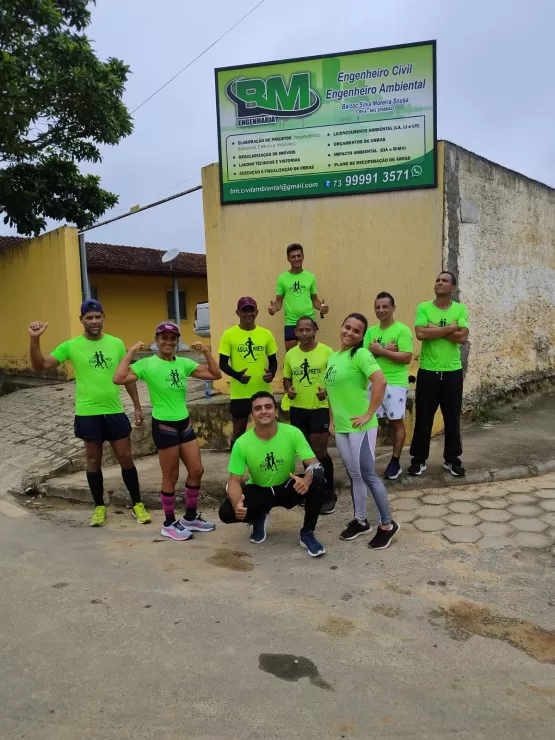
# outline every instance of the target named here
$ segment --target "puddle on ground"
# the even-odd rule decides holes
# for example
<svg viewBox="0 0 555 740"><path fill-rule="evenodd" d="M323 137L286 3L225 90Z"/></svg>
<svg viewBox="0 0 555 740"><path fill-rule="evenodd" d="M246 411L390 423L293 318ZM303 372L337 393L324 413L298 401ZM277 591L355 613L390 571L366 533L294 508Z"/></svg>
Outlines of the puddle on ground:
<svg viewBox="0 0 555 740"><path fill-rule="evenodd" d="M252 558L248 553L236 550L232 550L227 548L218 548L214 554L205 560L206 562L214 566L242 572L250 571L254 569L254 565L244 558Z"/></svg>
<svg viewBox="0 0 555 740"><path fill-rule="evenodd" d="M313 685L326 690L333 690L332 686L322 679L316 666L311 660L305 657L288 654L261 654L259 657L259 668L264 671L286 681L297 681L302 678L308 678Z"/></svg>
<svg viewBox="0 0 555 740"><path fill-rule="evenodd" d="M318 626L318 630L334 637L344 637L353 633L356 629L355 623L351 620L343 617L335 616L330 616L325 619L325 621Z"/></svg>
<svg viewBox="0 0 555 740"><path fill-rule="evenodd" d="M555 632L548 631L522 619L507 617L493 614L489 608L462 600L431 614L436 617L441 616L446 619L446 628L452 638L458 640L465 640L475 635L501 640L525 652L539 662L555 663Z"/></svg>

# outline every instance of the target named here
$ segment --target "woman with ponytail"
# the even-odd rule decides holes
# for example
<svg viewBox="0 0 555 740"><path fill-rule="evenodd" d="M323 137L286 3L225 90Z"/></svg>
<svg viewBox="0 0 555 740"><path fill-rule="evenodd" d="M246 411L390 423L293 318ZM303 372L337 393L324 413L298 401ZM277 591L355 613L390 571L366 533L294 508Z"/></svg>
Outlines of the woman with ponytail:
<svg viewBox="0 0 555 740"><path fill-rule="evenodd" d="M362 314L352 313L343 322L340 332L340 349L329 357L323 382L327 392L330 406L330 432L335 434L337 449L351 480L354 511L354 518L340 536L344 540L353 540L363 534L369 534L372 530L367 518L366 507L368 488L371 493L378 515L379 524L377 532L368 545L373 549L386 549L401 527L391 519L386 488L375 470L375 449L378 423L375 414L382 402L386 385L386 380L374 357L363 345L364 336L368 326L367 319ZM369 379L373 385L369 404L367 392Z"/></svg>

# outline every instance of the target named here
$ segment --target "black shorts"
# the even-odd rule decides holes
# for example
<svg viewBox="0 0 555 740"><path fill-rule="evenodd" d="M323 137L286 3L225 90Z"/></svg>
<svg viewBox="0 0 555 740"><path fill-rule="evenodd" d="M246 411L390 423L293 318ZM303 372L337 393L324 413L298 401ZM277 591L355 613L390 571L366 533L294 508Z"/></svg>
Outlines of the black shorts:
<svg viewBox="0 0 555 740"><path fill-rule="evenodd" d="M189 416L186 419L177 421L162 421L152 418L152 437L157 450L166 449L196 440L197 436L193 428Z"/></svg>
<svg viewBox="0 0 555 740"><path fill-rule="evenodd" d="M297 341L295 333L295 325L286 325L284 328L284 341ZM318 326L315 321L315 329L318 330Z"/></svg>
<svg viewBox="0 0 555 740"><path fill-rule="evenodd" d="M306 437L312 434L328 432L330 417L328 408L309 409L290 407L290 421L291 425L296 427L301 430Z"/></svg>
<svg viewBox="0 0 555 740"><path fill-rule="evenodd" d="M87 442L102 443L106 441L110 442L128 438L130 436L132 429L130 421L125 413L114 413L116 414L75 416L74 427L75 436Z"/></svg>
<svg viewBox="0 0 555 740"><path fill-rule="evenodd" d="M251 413L252 407L252 403L250 397L245 399L232 399L229 406L230 412L232 419L247 419Z"/></svg>

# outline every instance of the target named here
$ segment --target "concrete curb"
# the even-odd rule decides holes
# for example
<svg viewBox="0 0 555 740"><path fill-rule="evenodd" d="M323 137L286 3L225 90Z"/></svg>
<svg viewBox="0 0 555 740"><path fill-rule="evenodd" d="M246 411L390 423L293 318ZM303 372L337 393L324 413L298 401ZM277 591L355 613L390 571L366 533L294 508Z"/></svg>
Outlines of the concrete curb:
<svg viewBox="0 0 555 740"><path fill-rule="evenodd" d="M445 488L464 485L474 485L536 477L555 471L555 458L529 466L516 466L500 469L470 471L464 478L456 478L448 473L417 477L403 476L400 480L387 482L388 491L392 494L401 494L407 490ZM11 492L27 496L35 494L79 502L90 503L90 493L83 476L83 484L69 489L62 485L50 484L48 475L39 482L35 481L31 489L15 490ZM223 480L211 478L209 474L203 479L202 496L203 504L217 506L225 497ZM129 498L122 485L122 490L112 490L106 488L105 495L106 503L122 507L129 506ZM160 508L159 491L143 490L143 501L151 508ZM339 480L336 488L339 495L350 495L350 489L345 480Z"/></svg>
<svg viewBox="0 0 555 740"><path fill-rule="evenodd" d="M448 473L442 473L429 475L425 474L421 477L403 476L400 480L387 482L388 490L392 492L420 488L433 488L480 484L536 477L553 472L555 472L555 458L543 462L525 466L516 466L499 469L481 469L469 471L465 477L455 477Z"/></svg>

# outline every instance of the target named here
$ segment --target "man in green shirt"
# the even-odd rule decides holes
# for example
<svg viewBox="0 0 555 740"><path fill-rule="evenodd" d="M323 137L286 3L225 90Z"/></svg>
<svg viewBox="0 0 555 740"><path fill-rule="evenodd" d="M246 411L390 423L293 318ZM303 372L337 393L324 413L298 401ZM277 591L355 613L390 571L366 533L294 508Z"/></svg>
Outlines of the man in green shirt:
<svg viewBox="0 0 555 740"><path fill-rule="evenodd" d="M304 523L300 533L300 545L306 549L309 556L316 557L325 554L325 547L313 536L324 496L324 478L323 469L301 431L290 425L278 423L276 403L272 393L261 391L252 396L251 402L254 427L238 439L232 450L228 468L230 475L227 487L227 497L220 507L219 516L224 523L233 523L243 521L253 526L250 542L260 544L266 540L270 509L276 507L290 509L305 501ZM295 476L295 464L298 457L306 468L304 476ZM243 485L243 476L247 467L250 479Z"/></svg>
<svg viewBox="0 0 555 740"><path fill-rule="evenodd" d="M220 340L219 351L219 368L231 378L230 387L230 412L233 424L231 447L246 430L251 409L251 396L258 391L265 390L270 392L270 385L277 371L277 345L270 331L256 325L258 310L256 301L251 297L246 296L239 299L236 312L240 324L224 331Z"/></svg>
<svg viewBox="0 0 555 740"><path fill-rule="evenodd" d="M95 507L90 526L103 526L106 520L106 509L103 496L103 479L101 465L104 441L109 441L122 471L122 477L131 497L133 514L140 523L148 523L152 520L141 501L138 474L132 457L130 436L131 426L120 399L120 389L112 382L115 372L126 351L122 341L103 332L105 316L101 305L97 300L87 299L81 306L80 320L84 328L84 334L62 343L51 354L43 356L40 346L40 339L49 324L34 320L29 326L31 365L36 372L46 372L66 361L72 362L76 382L74 435L84 441L87 479ZM144 419L135 382L125 386L134 404L135 425L141 425Z"/></svg>
<svg viewBox="0 0 555 740"><path fill-rule="evenodd" d="M284 335L286 351L296 346L295 326L299 318L304 317L315 319L315 309L319 311L321 319L328 313L329 308L325 301L318 298L315 278L314 274L303 269L304 253L302 245L294 243L288 246L286 250L288 260L290 264L290 270L281 274L277 281L275 300L271 302L268 312L272 316L279 312L285 302L285 324Z"/></svg>
<svg viewBox="0 0 555 740"><path fill-rule="evenodd" d="M326 370L328 358L334 353L331 348L317 341L316 336L317 326L313 319L304 316L297 321L295 332L299 343L285 354L283 376L283 385L290 404L290 423L301 430L323 467L327 486L327 495L320 514L330 514L334 512L337 499L334 489L334 470L332 460L328 452L329 430L329 405L326 391L323 387L323 376Z"/></svg>
<svg viewBox="0 0 555 740"><path fill-rule="evenodd" d="M392 480L398 478L402 471L400 460L406 436L404 420L408 387L408 366L412 359L413 339L409 327L394 319L395 304L393 296L386 292L380 292L375 299L375 313L380 323L372 326L365 333L364 346L370 350L384 374L387 383L384 398L377 412L377 417L387 419L392 428L393 436L392 458L386 468L384 478Z"/></svg>
<svg viewBox="0 0 555 740"><path fill-rule="evenodd" d="M465 470L461 462L462 446L460 429L463 389L463 376L460 347L468 341L469 325L466 305L451 300L458 284L455 277L450 271L441 271L435 282L435 300L422 303L417 307L415 325L416 336L422 343L416 389L416 414L415 427L410 452L412 460L408 471L409 475L421 475L426 469L426 461L429 455L430 442L435 413L440 406L444 420L444 467L455 476L465 476Z"/></svg>

